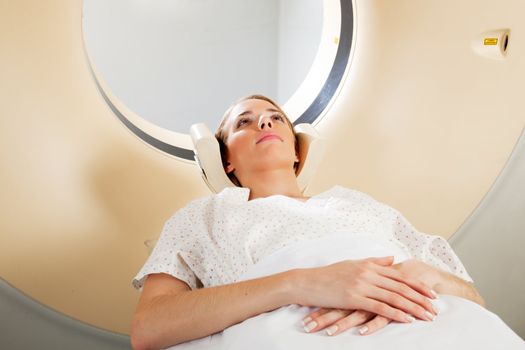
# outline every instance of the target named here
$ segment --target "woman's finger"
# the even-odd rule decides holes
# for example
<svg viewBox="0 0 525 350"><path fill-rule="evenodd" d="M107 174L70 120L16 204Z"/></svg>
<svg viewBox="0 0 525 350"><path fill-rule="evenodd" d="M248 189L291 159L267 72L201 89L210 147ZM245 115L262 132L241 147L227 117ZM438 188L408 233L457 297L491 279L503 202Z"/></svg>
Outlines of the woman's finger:
<svg viewBox="0 0 525 350"><path fill-rule="evenodd" d="M391 320L379 315L377 315L361 326L358 330L359 334L364 335L368 335L373 333L382 328L383 328L391 322Z"/></svg>
<svg viewBox="0 0 525 350"><path fill-rule="evenodd" d="M387 304L390 306L403 311L422 320L433 321L435 317L435 314L430 312L418 304L413 302L401 295L386 289L378 288L372 288L367 294L368 297ZM388 317L388 315L385 315L379 312L378 314Z"/></svg>
<svg viewBox="0 0 525 350"><path fill-rule="evenodd" d="M426 311L430 313L432 317L438 314L434 308L429 298L421 294L407 285L396 280L378 275L373 282L379 287L383 289L395 293L390 295L391 299L380 299L384 302L386 302L393 306L399 307L403 306L403 310L413 315L423 319L428 319ZM397 304L393 304L390 302L397 302Z"/></svg>
<svg viewBox="0 0 525 350"><path fill-rule="evenodd" d="M318 317L327 313L335 309L331 308L319 308L319 309L309 314L304 318L303 317L302 323L306 331L306 325L307 325Z"/></svg>
<svg viewBox="0 0 525 350"><path fill-rule="evenodd" d="M385 266L390 266L393 264L394 260L394 256L387 256L383 257L377 257L369 258L365 259L380 265Z"/></svg>
<svg viewBox="0 0 525 350"><path fill-rule="evenodd" d="M421 281L415 278L406 275L399 271L394 268L385 267L381 266L378 270L378 273L393 280L403 283L409 286L421 294L427 297L432 299L436 299L437 295L435 293L431 288Z"/></svg>
<svg viewBox="0 0 525 350"><path fill-rule="evenodd" d="M344 318L339 320L331 325L326 329L326 333L330 336L334 336L347 330L354 327L361 325L375 316L373 314L367 311L361 310L356 310L349 315Z"/></svg>
<svg viewBox="0 0 525 350"><path fill-rule="evenodd" d="M387 303L368 297L355 296L354 301L355 305L358 305L358 308L363 310L368 311L374 314L380 315L392 320L403 323L408 323L413 322L415 318L401 309L396 308L391 306ZM376 288L374 289L380 290L380 288Z"/></svg>
<svg viewBox="0 0 525 350"><path fill-rule="evenodd" d="M305 325L311 321L311 320L316 318L334 309L330 308L320 308L313 312L312 312L302 319L303 325Z"/></svg>
<svg viewBox="0 0 525 350"><path fill-rule="evenodd" d="M323 314L319 315L311 320L306 320L308 319L303 320L304 326L305 331L309 333L315 332L325 328L329 326L350 314L352 310L335 309L331 309L331 310Z"/></svg>

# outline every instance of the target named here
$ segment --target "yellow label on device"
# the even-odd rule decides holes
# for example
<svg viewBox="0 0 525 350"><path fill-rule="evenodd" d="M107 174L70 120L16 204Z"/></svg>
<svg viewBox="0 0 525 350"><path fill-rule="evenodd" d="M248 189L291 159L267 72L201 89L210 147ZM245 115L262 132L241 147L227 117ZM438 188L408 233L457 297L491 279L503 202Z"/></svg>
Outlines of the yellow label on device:
<svg viewBox="0 0 525 350"><path fill-rule="evenodd" d="M485 38L484 41L484 45L497 45L498 41L498 38Z"/></svg>

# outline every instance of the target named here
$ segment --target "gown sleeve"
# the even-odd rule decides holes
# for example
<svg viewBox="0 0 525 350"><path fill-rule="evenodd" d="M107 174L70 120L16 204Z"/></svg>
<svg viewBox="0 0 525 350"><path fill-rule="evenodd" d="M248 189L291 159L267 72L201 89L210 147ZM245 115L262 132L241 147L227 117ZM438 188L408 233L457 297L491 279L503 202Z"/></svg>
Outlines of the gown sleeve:
<svg viewBox="0 0 525 350"><path fill-rule="evenodd" d="M473 282L473 280L467 272L463 264L445 239L437 235L432 235L420 232L414 228L402 214L394 210L394 236L399 241L408 249L412 257L440 269L453 274L468 282Z"/></svg>
<svg viewBox="0 0 525 350"><path fill-rule="evenodd" d="M166 273L186 283L192 290L197 288L200 282L184 258L191 249L195 238L191 235L191 225L187 211L183 208L175 213L165 224L158 240L152 252L145 263L132 282L133 286L137 289L141 289L148 275L155 273Z"/></svg>

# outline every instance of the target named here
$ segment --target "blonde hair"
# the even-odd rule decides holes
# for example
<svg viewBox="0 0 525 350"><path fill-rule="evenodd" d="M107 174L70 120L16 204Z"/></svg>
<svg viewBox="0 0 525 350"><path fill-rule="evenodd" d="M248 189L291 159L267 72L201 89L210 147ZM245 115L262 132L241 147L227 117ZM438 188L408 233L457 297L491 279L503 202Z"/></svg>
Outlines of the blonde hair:
<svg viewBox="0 0 525 350"><path fill-rule="evenodd" d="M225 126L228 119L231 113L235 106L242 102L246 100L254 99L261 100L268 102L274 106L284 117L287 123L292 131L294 135L294 143L296 152L298 152L298 139L292 124L287 116L281 108L276 102L269 98L263 95L257 94L253 94L241 98L235 102L226 110L216 131L215 136L218 141L220 148L221 158L224 168L226 165L227 149L226 144L228 136L227 130L225 130ZM231 181L238 187L242 187L240 182L232 172L227 174ZM294 165L294 170L297 172L298 164L297 161Z"/></svg>

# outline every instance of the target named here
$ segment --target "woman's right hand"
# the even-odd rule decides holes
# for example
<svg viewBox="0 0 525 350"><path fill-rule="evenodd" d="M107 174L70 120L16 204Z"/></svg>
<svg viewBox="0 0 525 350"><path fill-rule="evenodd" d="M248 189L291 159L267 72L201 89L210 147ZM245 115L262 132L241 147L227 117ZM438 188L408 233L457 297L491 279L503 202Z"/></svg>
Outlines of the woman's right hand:
<svg viewBox="0 0 525 350"><path fill-rule="evenodd" d="M299 290L299 304L308 306L357 310L364 310L392 320L405 323L414 321L414 317L424 320L433 320L437 313L429 300L437 298L428 286L419 280L392 267L394 257L383 257L358 260L347 260L321 267L300 270L298 286Z"/></svg>
<svg viewBox="0 0 525 350"><path fill-rule="evenodd" d="M389 324L392 321L380 315L375 315L367 311L361 310L355 310L333 309L321 308L309 314L302 321L305 331L309 333L319 331L325 329L327 334L330 336L335 336L348 330L354 327L359 327L358 333L362 335L368 335L373 333Z"/></svg>

